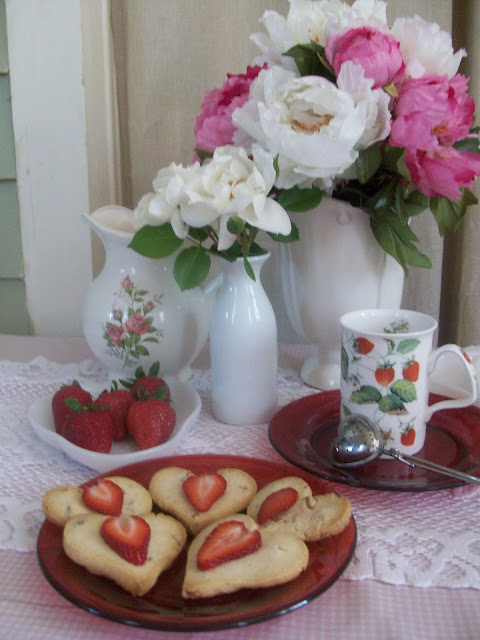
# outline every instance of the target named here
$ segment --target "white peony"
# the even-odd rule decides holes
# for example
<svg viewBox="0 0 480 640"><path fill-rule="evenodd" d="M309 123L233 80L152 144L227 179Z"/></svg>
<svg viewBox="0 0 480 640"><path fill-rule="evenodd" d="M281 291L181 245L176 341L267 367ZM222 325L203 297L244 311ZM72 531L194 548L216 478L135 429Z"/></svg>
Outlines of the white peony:
<svg viewBox="0 0 480 640"><path fill-rule="evenodd" d="M447 75L451 79L457 72L461 61L467 54L463 48L454 53L450 34L440 29L439 24L427 22L417 14L414 18L400 18L395 21L390 32L399 42L402 55L406 65L406 74L416 78L429 74Z"/></svg>
<svg viewBox="0 0 480 640"><path fill-rule="evenodd" d="M335 31L346 29L348 24L354 24L358 23L375 25L386 24L386 3L381 0L356 0L352 6L347 5L343 0L290 0L290 7L287 18L272 10L266 11L260 21L267 32L252 34L251 39L263 54L254 60L257 65L268 61L269 66L276 65L283 66L286 70L296 71L296 66L293 58L281 55L297 44L303 44L314 41L325 47L328 29Z"/></svg>
<svg viewBox="0 0 480 640"><path fill-rule="evenodd" d="M354 148L358 150L363 150L377 142L386 139L390 133L391 114L389 108L390 99L387 93L381 89L373 89L374 80L370 78L365 78L363 68L348 60L342 66L337 81L338 88L351 95L357 105L365 108L366 121L364 132Z"/></svg>
<svg viewBox="0 0 480 640"><path fill-rule="evenodd" d="M232 119L238 130L235 134L234 141L245 140L247 133L251 142L256 141L274 156L278 155L279 175L275 185L280 188L290 188L297 185L306 189L314 184L327 188L331 186L334 178L342 174L355 162L362 139L382 137L386 130L386 123L380 124L385 117L383 104L377 92L365 91L363 70L353 64L349 69L350 77L344 74L345 86L358 92L358 102L348 93L322 77L316 76L301 77L280 67L273 67L261 72L250 88L250 99L240 108L234 111Z"/></svg>

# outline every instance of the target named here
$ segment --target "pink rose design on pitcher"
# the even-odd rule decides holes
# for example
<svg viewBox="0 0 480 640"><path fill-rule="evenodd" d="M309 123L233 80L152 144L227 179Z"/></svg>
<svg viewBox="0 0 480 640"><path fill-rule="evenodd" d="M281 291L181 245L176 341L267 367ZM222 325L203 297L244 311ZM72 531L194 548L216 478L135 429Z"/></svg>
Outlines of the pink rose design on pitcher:
<svg viewBox="0 0 480 640"><path fill-rule="evenodd" d="M126 330L134 334L138 335L142 335L148 332L150 328L150 324L145 321L145 317L140 314L134 314L129 317L125 323Z"/></svg>
<svg viewBox="0 0 480 640"><path fill-rule="evenodd" d="M125 331L123 327L118 325L109 325L106 330L110 340L114 345L119 345L123 340L125 335Z"/></svg>
<svg viewBox="0 0 480 640"><path fill-rule="evenodd" d="M154 318L151 314L162 303L162 294L156 294L152 296L147 290L136 287L130 277L126 276L120 283L120 290L114 293L114 306L112 310L112 316L116 323L108 322L102 326L103 336L107 346L107 353L122 360L125 366L129 366L140 360L142 356L150 356L147 343L159 343L159 338L163 337L162 331L154 326Z"/></svg>

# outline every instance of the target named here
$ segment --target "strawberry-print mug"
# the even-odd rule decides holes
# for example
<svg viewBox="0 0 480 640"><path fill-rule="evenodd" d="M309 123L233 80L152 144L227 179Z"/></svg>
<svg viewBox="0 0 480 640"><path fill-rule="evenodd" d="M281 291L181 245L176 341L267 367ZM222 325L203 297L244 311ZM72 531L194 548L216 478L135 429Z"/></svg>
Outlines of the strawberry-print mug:
<svg viewBox="0 0 480 640"><path fill-rule="evenodd" d="M465 351L457 345L447 344L433 351L432 342L437 323L433 317L419 312L404 310L373 309L354 311L343 315L340 319L342 329L341 346L341 403L340 414L342 418L354 413L361 414L374 421L382 431L386 447L396 449L403 453L414 454L421 450L425 441L426 425L434 412L443 409L463 407L473 404L477 400L478 387L475 369ZM444 400L428 406L429 379L434 370L439 357L447 351L457 355L465 368L472 388L466 397Z"/></svg>

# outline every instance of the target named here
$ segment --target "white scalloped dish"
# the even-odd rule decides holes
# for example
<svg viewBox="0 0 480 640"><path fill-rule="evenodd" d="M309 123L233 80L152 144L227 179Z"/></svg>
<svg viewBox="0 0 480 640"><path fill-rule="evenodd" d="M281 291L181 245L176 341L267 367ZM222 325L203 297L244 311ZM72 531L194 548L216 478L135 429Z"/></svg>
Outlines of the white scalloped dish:
<svg viewBox="0 0 480 640"><path fill-rule="evenodd" d="M40 439L53 447L62 451L75 460L102 473L118 467L156 458L172 455L197 419L201 409L201 399L191 384L168 380L171 393L172 405L176 412L177 416L175 428L170 438L163 444L147 449L139 450L133 439L129 437L121 442L114 442L110 453L106 454L91 451L75 445L56 433L54 426L51 405L53 394L42 397L34 401L29 410L28 415L32 427ZM91 393L94 398L106 388L106 384L84 384L84 388Z"/></svg>

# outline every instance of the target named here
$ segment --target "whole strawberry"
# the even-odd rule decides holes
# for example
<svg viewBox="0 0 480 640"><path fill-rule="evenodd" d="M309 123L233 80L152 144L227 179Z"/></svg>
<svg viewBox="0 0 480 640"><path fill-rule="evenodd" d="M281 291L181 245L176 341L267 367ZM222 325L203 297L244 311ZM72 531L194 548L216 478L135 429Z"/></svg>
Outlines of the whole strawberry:
<svg viewBox="0 0 480 640"><path fill-rule="evenodd" d="M112 420L114 428L113 435L113 440L118 441L124 440L128 435L126 423L127 414L130 407L134 400L130 392L125 389L113 389L110 391L105 391L96 399L95 404L107 407L106 409Z"/></svg>
<svg viewBox="0 0 480 640"><path fill-rule="evenodd" d="M112 445L114 428L112 420L108 412L103 408L90 403L86 406L82 406L77 400L67 398L66 403L72 409L72 413L68 415L63 426L63 435L67 440L80 447L93 451L101 453L109 453Z"/></svg>
<svg viewBox="0 0 480 640"><path fill-rule="evenodd" d="M135 378L128 380L121 380L122 384L129 389L135 400L143 398L144 395L148 394L152 396L161 390L160 398L168 401L171 399L170 390L165 380L158 376L160 368L159 361L152 364L147 375L142 367L138 367L135 372Z"/></svg>
<svg viewBox="0 0 480 640"><path fill-rule="evenodd" d="M127 416L127 429L136 442L139 449L147 449L164 443L170 436L175 426L176 420L176 415L175 411L169 402L158 398L154 396L146 396L142 399L134 401L129 410Z"/></svg>
<svg viewBox="0 0 480 640"><path fill-rule="evenodd" d="M62 431L65 419L74 411L65 404L65 399L70 398L76 399L80 404L84 406L92 402L92 398L91 394L82 388L77 381L73 381L71 384L62 386L62 387L54 393L52 400L52 410L54 423L56 432L62 435Z"/></svg>

